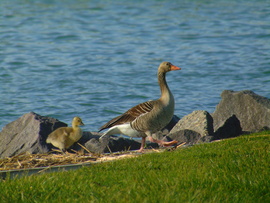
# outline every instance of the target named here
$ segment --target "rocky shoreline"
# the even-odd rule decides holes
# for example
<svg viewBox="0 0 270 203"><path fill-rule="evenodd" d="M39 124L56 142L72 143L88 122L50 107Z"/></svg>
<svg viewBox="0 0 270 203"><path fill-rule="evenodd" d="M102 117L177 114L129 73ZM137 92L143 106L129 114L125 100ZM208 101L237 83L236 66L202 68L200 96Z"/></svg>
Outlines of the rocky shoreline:
<svg viewBox="0 0 270 203"><path fill-rule="evenodd" d="M176 140L180 143L184 142L189 145L208 142L221 139L236 137L244 133L247 133L270 129L270 100L255 93L249 90L237 91L224 90L221 95L221 100L213 113L202 110L195 111L187 115L180 119L175 115L169 124L165 128L154 135L157 138L167 140ZM0 158L10 157L27 152L31 154L43 154L52 150L53 146L45 142L48 135L57 128L66 126L68 125L54 118L39 115L33 112L25 114L16 120L4 126L0 134ZM106 140L98 141L101 133L93 132L83 132L82 138L72 146L70 150L91 152L96 154L139 149L141 143L136 139L132 139L116 136L112 136ZM148 142L146 147L158 148L159 146L153 143Z"/></svg>

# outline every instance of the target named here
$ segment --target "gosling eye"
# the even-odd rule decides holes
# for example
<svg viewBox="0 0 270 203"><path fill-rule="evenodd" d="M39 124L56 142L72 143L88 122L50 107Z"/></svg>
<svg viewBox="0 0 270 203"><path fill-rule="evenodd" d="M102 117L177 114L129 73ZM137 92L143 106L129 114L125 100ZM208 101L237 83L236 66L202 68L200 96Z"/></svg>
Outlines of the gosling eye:
<svg viewBox="0 0 270 203"><path fill-rule="evenodd" d="M168 66L171 64L168 62L165 64Z"/></svg>

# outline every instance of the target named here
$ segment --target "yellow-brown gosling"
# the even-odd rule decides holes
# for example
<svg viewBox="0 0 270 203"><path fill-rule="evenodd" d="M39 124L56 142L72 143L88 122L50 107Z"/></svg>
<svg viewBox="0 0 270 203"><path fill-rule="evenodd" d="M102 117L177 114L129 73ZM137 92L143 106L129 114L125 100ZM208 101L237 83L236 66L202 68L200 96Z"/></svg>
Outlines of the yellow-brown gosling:
<svg viewBox="0 0 270 203"><path fill-rule="evenodd" d="M48 137L46 141L47 143L51 143L54 146L58 148L62 151L64 151L70 147L82 137L82 131L80 127L78 126L82 126L84 125L81 118L77 117L74 117L72 123L72 127L61 127L57 129L48 135Z"/></svg>

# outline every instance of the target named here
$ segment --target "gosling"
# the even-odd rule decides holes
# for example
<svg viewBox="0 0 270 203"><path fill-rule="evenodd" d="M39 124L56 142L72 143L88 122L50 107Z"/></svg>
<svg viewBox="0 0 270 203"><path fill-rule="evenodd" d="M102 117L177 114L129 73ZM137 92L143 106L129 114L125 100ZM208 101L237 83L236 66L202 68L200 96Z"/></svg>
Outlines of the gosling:
<svg viewBox="0 0 270 203"><path fill-rule="evenodd" d="M80 127L78 126L84 126L84 125L81 118L77 117L74 117L72 123L72 127L61 127L57 129L48 135L48 138L46 139L46 143L50 143L55 147L59 148L62 152L64 152L82 137L82 131Z"/></svg>

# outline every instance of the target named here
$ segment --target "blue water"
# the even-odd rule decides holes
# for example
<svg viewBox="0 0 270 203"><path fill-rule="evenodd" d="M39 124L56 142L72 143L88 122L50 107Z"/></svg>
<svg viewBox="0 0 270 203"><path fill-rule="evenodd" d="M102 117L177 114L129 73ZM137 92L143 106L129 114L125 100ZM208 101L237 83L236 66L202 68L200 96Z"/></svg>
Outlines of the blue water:
<svg viewBox="0 0 270 203"><path fill-rule="evenodd" d="M249 89L260 95L270 98L270 2L257 0L243 1L224 0L218 1L196 0L162 1L149 0L143 1L119 1L73 0L68 1L40 0L2 0L0 4L0 128L13 121L25 113L32 111L44 116L51 116L69 124L74 116L80 116L86 125L83 130L95 131L107 121L139 103L158 98L160 94L156 76L158 65L163 61L169 61L183 70L168 73L167 80L171 90L175 96L176 104L175 114L181 118L195 110L205 110L212 113L220 100L220 94L224 89L237 90Z"/></svg>

